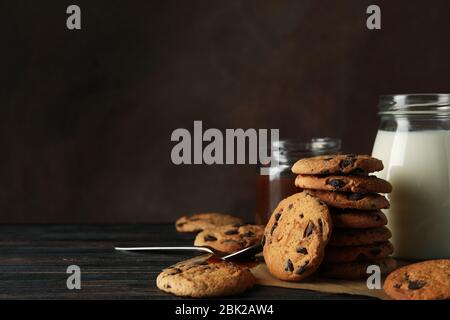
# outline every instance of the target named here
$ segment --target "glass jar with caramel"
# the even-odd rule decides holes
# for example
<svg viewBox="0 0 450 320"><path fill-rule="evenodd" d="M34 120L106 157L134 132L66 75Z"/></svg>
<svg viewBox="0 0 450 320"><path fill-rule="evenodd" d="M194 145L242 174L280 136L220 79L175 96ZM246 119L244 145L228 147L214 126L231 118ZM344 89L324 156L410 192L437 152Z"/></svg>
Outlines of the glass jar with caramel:
<svg viewBox="0 0 450 320"><path fill-rule="evenodd" d="M299 159L320 155L331 154L335 154L339 152L341 147L341 140L333 138L314 138L308 141L301 141L293 139L281 140L273 142L272 147L272 160L268 175L260 175L257 177L256 206L256 223L261 224L266 224L271 214L281 200L302 190L294 185L295 177L291 170L292 165Z"/></svg>

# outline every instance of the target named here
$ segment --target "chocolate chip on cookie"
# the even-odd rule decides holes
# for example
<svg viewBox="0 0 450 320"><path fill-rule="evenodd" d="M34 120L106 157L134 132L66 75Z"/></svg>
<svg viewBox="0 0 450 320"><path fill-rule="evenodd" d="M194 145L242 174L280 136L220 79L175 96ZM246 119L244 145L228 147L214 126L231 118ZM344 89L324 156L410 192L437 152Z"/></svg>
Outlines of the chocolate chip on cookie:
<svg viewBox="0 0 450 320"><path fill-rule="evenodd" d="M158 288L166 292L179 296L198 298L228 296L241 293L252 287L255 283L255 278L248 269L229 262L219 261L210 262L204 261L200 262L185 261L164 270L159 274L156 281Z"/></svg>
<svg viewBox="0 0 450 320"><path fill-rule="evenodd" d="M201 213L190 216L183 216L178 219L175 224L177 232L199 232L206 229L217 226L228 225L233 224L238 225L243 223L242 219L227 214L219 213Z"/></svg>
<svg viewBox="0 0 450 320"><path fill-rule="evenodd" d="M194 243L195 246L209 246L222 252L232 253L253 245L261 242L264 232L264 226L258 225L252 225L248 224L237 227L233 225L226 225L207 229L197 234Z"/></svg>
<svg viewBox="0 0 450 320"><path fill-rule="evenodd" d="M323 258L324 250L329 238L331 231L331 218L329 214L327 206L322 203L319 199L305 192L301 192L293 195L281 201L272 215L265 229L265 241L263 253L268 269L274 276L282 280L291 281L298 281L312 274L319 266Z"/></svg>
<svg viewBox="0 0 450 320"><path fill-rule="evenodd" d="M356 175L347 176L337 175L327 176L299 175L295 180L295 185L301 188L306 189L347 192L360 193L389 193L392 191L392 187L390 183L374 176L354 176Z"/></svg>
<svg viewBox="0 0 450 320"><path fill-rule="evenodd" d="M312 174L316 175L327 174L345 174L364 175L371 172L379 171L383 169L383 165L381 161L368 155L359 155L348 154L344 155L340 155L318 156L310 158L301 159L294 164L292 168L292 171L297 174L308 175Z"/></svg>
<svg viewBox="0 0 450 320"><path fill-rule="evenodd" d="M385 197L378 194L349 193L327 191L317 190L309 190L308 188L307 192L319 198L328 205L332 207L345 209L346 208L352 209L367 210L374 210L385 209L389 208L389 202Z"/></svg>
<svg viewBox="0 0 450 320"><path fill-rule="evenodd" d="M217 241L217 238L209 234L206 234L208 235L203 236L204 241L206 242Z"/></svg>
<svg viewBox="0 0 450 320"><path fill-rule="evenodd" d="M398 269L387 276L384 285L384 289L387 294L394 299L405 300L425 300L450 299L450 259L441 259L439 260L432 260L411 264Z"/></svg>

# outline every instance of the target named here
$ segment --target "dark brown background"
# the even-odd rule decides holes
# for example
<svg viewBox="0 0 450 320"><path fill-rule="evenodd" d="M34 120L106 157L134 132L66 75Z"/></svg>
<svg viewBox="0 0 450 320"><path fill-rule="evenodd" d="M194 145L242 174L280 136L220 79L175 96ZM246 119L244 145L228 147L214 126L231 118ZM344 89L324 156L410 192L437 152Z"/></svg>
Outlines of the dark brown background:
<svg viewBox="0 0 450 320"><path fill-rule="evenodd" d="M376 106L379 93L389 93L449 91L450 58L450 7L448 1L376 1L382 8L382 31L366 30L366 7L374 1L261 0L119 1L10 1L0 2L1 22L0 144L0 223L61 222L97 223L102 222L144 222L171 221L179 214L207 210L224 210L249 218L253 217L255 166L174 166L170 160L170 134L175 128L183 127L192 130L193 120L203 120L205 127L230 128L280 128L282 137L334 136L343 138L345 151L370 153L377 127ZM82 7L82 31L70 31L65 28L66 7L74 2Z"/></svg>

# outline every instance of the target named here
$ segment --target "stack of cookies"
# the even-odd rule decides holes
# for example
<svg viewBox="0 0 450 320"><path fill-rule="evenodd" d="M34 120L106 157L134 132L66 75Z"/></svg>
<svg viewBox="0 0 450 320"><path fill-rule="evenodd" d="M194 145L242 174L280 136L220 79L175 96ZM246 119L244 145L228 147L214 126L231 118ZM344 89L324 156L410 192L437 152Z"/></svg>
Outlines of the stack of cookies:
<svg viewBox="0 0 450 320"><path fill-rule="evenodd" d="M291 169L298 175L294 183L309 194L318 198L328 206L330 212L333 229L330 239L325 250L324 259L320 269L321 273L329 277L348 279L367 278L367 267L371 265L378 265L382 273L387 273L395 268L395 260L389 257L394 250L389 240L392 234L386 226L387 218L380 209L390 208L387 198L377 193L390 193L392 188L389 182L368 174L384 169L381 161L366 155L356 155L348 154L344 155L321 156L298 160Z"/></svg>

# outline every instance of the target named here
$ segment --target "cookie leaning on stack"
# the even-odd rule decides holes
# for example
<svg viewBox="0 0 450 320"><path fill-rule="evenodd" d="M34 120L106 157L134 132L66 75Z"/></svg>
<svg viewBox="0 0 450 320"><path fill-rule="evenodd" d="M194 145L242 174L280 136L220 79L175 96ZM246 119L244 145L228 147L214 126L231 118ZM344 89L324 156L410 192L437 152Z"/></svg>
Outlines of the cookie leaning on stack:
<svg viewBox="0 0 450 320"><path fill-rule="evenodd" d="M383 165L380 160L366 155L339 155L321 156L298 160L291 170L298 175L295 181L296 185L327 204L330 210L334 229L325 252L324 262L320 270L322 274L330 277L350 279L367 277L366 270L367 266L374 264L379 265L382 273L391 272L396 266L395 261L389 257L393 251L392 245L389 241L391 233L385 226L387 222L386 216L379 210L389 208L389 203L387 199L377 193L390 193L392 188L389 182L368 174L383 169Z"/></svg>
<svg viewBox="0 0 450 320"><path fill-rule="evenodd" d="M329 240L332 229L328 207L317 198L312 196L305 192L301 192L293 195L281 201L274 211L265 228L263 242L264 247L263 252L264 258L270 273L279 279L287 281L299 281L314 273L320 265L323 259L325 248Z"/></svg>

